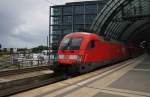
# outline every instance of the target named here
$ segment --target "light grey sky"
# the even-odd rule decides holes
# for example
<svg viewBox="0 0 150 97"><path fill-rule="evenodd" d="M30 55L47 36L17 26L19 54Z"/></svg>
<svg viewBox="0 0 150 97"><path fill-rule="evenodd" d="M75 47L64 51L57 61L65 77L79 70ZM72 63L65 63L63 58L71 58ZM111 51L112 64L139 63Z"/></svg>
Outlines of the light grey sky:
<svg viewBox="0 0 150 97"><path fill-rule="evenodd" d="M21 47L25 47L29 48L34 47L40 45L46 45L46 38L48 34L49 7L51 5L58 5L63 4L67 2L82 1L91 1L89 0L0 0L0 43L1 43L3 48L6 47L10 48L11 47L16 48Z"/></svg>

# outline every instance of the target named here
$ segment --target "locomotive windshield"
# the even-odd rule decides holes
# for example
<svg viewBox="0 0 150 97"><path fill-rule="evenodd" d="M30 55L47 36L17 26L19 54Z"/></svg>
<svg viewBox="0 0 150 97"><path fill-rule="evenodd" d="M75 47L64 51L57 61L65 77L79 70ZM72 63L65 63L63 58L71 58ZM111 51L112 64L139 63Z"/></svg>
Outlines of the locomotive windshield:
<svg viewBox="0 0 150 97"><path fill-rule="evenodd" d="M63 50L79 50L80 49L80 45L82 41L82 38L64 38L61 43L60 49Z"/></svg>

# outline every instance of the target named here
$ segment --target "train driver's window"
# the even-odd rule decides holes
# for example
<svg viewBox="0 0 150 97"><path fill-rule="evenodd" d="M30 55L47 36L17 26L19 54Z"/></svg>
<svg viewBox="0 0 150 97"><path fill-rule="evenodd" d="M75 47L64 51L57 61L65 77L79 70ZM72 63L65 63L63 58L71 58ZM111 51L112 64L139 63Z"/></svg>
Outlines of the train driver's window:
<svg viewBox="0 0 150 97"><path fill-rule="evenodd" d="M90 49L95 47L95 40L91 40L89 43L87 48Z"/></svg>

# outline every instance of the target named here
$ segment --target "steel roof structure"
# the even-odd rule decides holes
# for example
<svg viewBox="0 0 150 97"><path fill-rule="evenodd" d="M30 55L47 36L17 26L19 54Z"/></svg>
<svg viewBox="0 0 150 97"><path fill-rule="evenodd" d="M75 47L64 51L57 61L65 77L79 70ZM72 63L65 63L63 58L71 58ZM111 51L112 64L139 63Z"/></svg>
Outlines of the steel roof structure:
<svg viewBox="0 0 150 97"><path fill-rule="evenodd" d="M100 35L108 38L117 40L125 42L133 42L138 44L143 41L150 41L150 0L110 0L105 6L103 9L95 19L92 24L91 29L91 31L93 31Z"/></svg>

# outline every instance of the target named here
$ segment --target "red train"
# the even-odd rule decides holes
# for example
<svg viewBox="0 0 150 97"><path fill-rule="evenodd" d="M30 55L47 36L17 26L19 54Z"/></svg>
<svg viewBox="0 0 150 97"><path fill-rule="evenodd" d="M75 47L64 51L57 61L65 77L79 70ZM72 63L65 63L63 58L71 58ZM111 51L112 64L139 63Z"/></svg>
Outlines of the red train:
<svg viewBox="0 0 150 97"><path fill-rule="evenodd" d="M62 71L74 73L74 72L81 73L88 72L94 69L102 66L108 64L124 60L128 58L130 54L129 51L130 48L126 45L125 44L114 41L106 41L104 38L92 33L80 32L76 32L78 33L72 33L65 36L62 41L59 48L58 53L59 57L58 59L58 63L54 69L55 72Z"/></svg>

